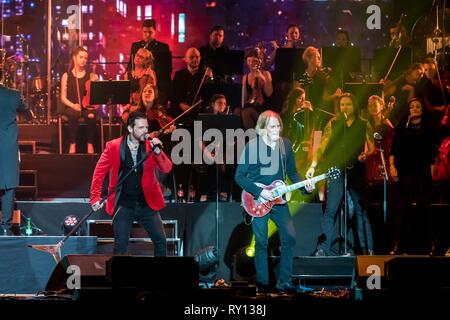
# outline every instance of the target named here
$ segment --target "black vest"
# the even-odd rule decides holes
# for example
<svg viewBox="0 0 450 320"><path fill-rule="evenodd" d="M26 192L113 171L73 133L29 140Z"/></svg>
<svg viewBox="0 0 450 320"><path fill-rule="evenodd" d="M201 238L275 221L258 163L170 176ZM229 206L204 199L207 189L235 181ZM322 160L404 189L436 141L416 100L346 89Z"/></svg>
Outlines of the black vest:
<svg viewBox="0 0 450 320"><path fill-rule="evenodd" d="M359 117L356 117L350 128L345 125L345 119L340 119L332 121L332 135L324 153L325 160L329 166L336 166L341 169L347 168L358 169L364 169L364 164L358 161L358 157L364 150L366 138L367 122Z"/></svg>
<svg viewBox="0 0 450 320"><path fill-rule="evenodd" d="M124 207L131 208L135 208L136 204L140 204L141 206L145 206L146 204L141 182L143 173L143 165L141 164L135 171L131 173L123 183L120 192L120 196L118 204ZM121 158L121 162L119 174L119 179L127 174L134 165L132 157L131 152L126 142L127 138L124 138L121 145L121 148L125 147L125 157ZM137 155L137 162L142 158L143 149L146 145L141 143L138 150Z"/></svg>

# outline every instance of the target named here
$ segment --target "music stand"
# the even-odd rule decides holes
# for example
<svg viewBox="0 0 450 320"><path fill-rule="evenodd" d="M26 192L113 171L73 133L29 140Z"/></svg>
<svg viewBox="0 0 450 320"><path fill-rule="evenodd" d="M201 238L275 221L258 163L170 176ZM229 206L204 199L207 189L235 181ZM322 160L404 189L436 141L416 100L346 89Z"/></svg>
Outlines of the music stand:
<svg viewBox="0 0 450 320"><path fill-rule="evenodd" d="M109 127L108 132L108 140L111 140L112 134L112 129L113 105L122 104L128 104L130 101L130 92L131 88L129 80L108 80L104 81L92 81L91 83L90 102L89 100L90 105L96 105L105 104L107 105L109 117L108 118ZM102 130L102 149L104 148L103 129Z"/></svg>
<svg viewBox="0 0 450 320"><path fill-rule="evenodd" d="M227 76L240 75L244 74L244 60L245 54L243 50L226 50L218 52L213 56L211 58L210 56L209 65L213 71L214 77L219 76Z"/></svg>
<svg viewBox="0 0 450 320"><path fill-rule="evenodd" d="M304 63L302 59L303 52L305 51L305 48L278 48L276 52L275 61L275 74L277 74L279 81L286 82L290 82L295 79L299 79L304 73L306 69L306 65Z"/></svg>
<svg viewBox="0 0 450 320"><path fill-rule="evenodd" d="M323 67L329 67L332 69L332 73L338 77L341 87L345 81L346 77L351 72L361 72L361 52L360 47L356 46L342 47L330 46L332 47L323 47L322 49Z"/></svg>
<svg viewBox="0 0 450 320"><path fill-rule="evenodd" d="M227 115L207 113L201 113L197 116L197 120L202 122L202 128L204 132L209 129L218 129L222 133L223 141L223 163L226 164L226 150L228 149L227 145L226 136L226 129L231 129L235 130L241 128L241 120L239 116L233 115ZM219 246L219 164L221 163L216 163L216 230L216 247L218 255L220 255ZM231 197L232 191L228 190ZM234 149L234 142L233 144L233 151Z"/></svg>

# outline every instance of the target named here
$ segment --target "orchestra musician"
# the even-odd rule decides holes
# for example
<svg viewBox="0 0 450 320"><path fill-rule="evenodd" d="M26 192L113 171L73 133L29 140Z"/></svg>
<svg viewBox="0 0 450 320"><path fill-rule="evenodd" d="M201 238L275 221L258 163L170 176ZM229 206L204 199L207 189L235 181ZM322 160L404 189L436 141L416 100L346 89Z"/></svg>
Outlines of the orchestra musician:
<svg viewBox="0 0 450 320"><path fill-rule="evenodd" d="M69 154L76 154L76 139L78 126L81 118L86 123L87 149L88 154L94 154L94 143L96 120L96 109L91 107L83 102L83 98L87 95L90 81L98 80L98 76L88 71L86 67L88 59L88 51L82 47L78 47L73 52L70 66L68 71L63 74L61 80L61 92L60 97L61 101L64 106L63 114L68 117L68 130Z"/></svg>
<svg viewBox="0 0 450 320"><path fill-rule="evenodd" d="M247 65L249 69L249 72L243 76L242 83L242 104L243 108L241 113L242 121L244 129L254 128L259 115L261 113L269 108L268 101L273 92L272 79L270 72L266 70L261 70L260 67L262 62L259 57L257 51L253 50L247 54L246 59Z"/></svg>
<svg viewBox="0 0 450 320"><path fill-rule="evenodd" d="M158 98L158 102L164 106L166 106L170 94L171 84L172 62L172 55L169 47L166 43L156 40L156 23L155 19L148 19L143 21L142 26L142 40L132 43L130 51L130 58L127 67L127 72L132 70L134 58L140 48L144 48L151 52L151 53L154 58L154 70L156 75L158 92L159 92Z"/></svg>
<svg viewBox="0 0 450 320"><path fill-rule="evenodd" d="M134 56L132 69L128 71L125 75L125 80L130 80L131 92L131 104L135 105L139 103L139 99L141 95L143 88L148 84L156 87L157 83L156 74L154 70L154 59L152 53L148 50L144 48L140 48Z"/></svg>

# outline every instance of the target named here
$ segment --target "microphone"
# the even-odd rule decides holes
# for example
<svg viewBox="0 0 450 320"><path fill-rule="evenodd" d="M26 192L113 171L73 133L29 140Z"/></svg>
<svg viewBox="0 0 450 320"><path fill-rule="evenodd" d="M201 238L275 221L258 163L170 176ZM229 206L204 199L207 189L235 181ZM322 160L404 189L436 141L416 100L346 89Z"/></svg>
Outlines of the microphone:
<svg viewBox="0 0 450 320"><path fill-rule="evenodd" d="M346 120L348 120L348 116L346 112L343 112L343 114Z"/></svg>
<svg viewBox="0 0 450 320"><path fill-rule="evenodd" d="M159 155L161 154L161 150L162 146L160 143L156 144L154 144L152 143L152 139L153 139L149 133L146 133L144 137L145 140L149 140L151 144L153 152L156 154L154 155Z"/></svg>
<svg viewBox="0 0 450 320"><path fill-rule="evenodd" d="M382 135L380 133L376 132L374 132L373 136L375 140L380 141L383 139Z"/></svg>

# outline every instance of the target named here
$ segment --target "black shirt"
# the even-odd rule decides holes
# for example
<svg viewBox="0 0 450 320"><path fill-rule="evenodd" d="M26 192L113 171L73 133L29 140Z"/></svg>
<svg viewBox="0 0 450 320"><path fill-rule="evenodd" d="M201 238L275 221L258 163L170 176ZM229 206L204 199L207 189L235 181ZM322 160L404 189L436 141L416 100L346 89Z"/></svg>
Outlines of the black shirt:
<svg viewBox="0 0 450 320"><path fill-rule="evenodd" d="M436 146L432 130L429 124L422 120L422 122L418 124L412 124L411 122L407 125L403 123L397 126L395 130L390 154L394 156L395 165L398 172L399 176L403 175L431 177L431 165L433 164L436 154Z"/></svg>
<svg viewBox="0 0 450 320"><path fill-rule="evenodd" d="M223 78L227 73L226 67L224 59L229 50L225 45L221 45L221 46L215 49L208 43L204 46L198 49L201 55L201 59L200 66L204 68L209 67L212 69L214 77Z"/></svg>
<svg viewBox="0 0 450 320"><path fill-rule="evenodd" d="M173 104L171 110L171 115L175 117L182 113L182 110L179 106L180 103L185 103L190 106L192 105L194 99L204 74L204 69L200 68L195 74L191 74L187 68L176 71L173 80ZM195 115L191 110L190 115ZM201 96L200 92L197 101ZM197 110L200 108L194 108Z"/></svg>
<svg viewBox="0 0 450 320"><path fill-rule="evenodd" d="M129 208L135 208L137 203L141 206L147 206L143 191L141 182L143 173L143 165L141 164L135 171L130 174L124 182L121 189L120 196L118 203L121 206ZM131 152L127 144L127 138L124 139L125 147L125 159L122 159L119 174L119 179L127 174L134 165L132 157ZM137 161L139 161L144 150L146 144L141 143L138 149L137 156Z"/></svg>

